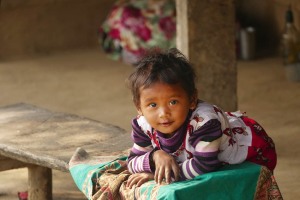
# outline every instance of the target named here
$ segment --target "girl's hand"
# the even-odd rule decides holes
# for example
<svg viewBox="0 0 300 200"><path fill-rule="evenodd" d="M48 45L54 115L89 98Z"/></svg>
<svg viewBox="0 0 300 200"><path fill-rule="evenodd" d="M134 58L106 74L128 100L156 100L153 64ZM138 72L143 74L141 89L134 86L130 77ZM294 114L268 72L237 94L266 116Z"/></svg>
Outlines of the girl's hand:
<svg viewBox="0 0 300 200"><path fill-rule="evenodd" d="M180 172L179 167L175 159L170 155L164 151L162 150L158 150L153 153L153 160L155 164L155 173L154 178L156 182L156 183L161 184L162 180L165 179L166 183L169 184L170 184L171 182L172 172L173 174L176 182L177 181L179 180L179 174Z"/></svg>
<svg viewBox="0 0 300 200"><path fill-rule="evenodd" d="M143 173L138 173L130 175L130 176L127 181L126 187L129 187L131 189L135 184L138 187L142 185L144 183L154 179L154 175L151 173L141 172Z"/></svg>

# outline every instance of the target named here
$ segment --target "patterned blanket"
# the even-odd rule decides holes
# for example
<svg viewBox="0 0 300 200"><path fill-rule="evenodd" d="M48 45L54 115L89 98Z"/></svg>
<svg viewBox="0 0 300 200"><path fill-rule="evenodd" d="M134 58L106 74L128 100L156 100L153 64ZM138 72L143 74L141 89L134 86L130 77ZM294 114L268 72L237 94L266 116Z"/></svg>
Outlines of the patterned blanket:
<svg viewBox="0 0 300 200"><path fill-rule="evenodd" d="M205 174L194 178L195 179L180 182L176 182L168 185L164 183L158 186L154 181L150 181L144 184L140 187L134 187L130 189L126 187L126 181L130 174L127 169L126 162L127 156L119 156L117 157L111 156L91 157L85 150L78 148L69 162L71 174L79 190L83 192L88 199L95 200L105 200L134 199L144 200L157 199L180 199L191 200L198 199L202 200L207 199L237 200L241 198L245 200L264 200L283 199L275 179L272 173L267 168L248 162L237 165L227 165L220 170L215 172Z"/></svg>
<svg viewBox="0 0 300 200"><path fill-rule="evenodd" d="M168 49L175 46L176 34L176 12L175 1L171 0L124 0L116 0L112 8L108 13L107 17L99 29L99 41L102 48L111 58L123 61L127 63L134 64L144 52L146 49L157 46L164 49Z"/></svg>

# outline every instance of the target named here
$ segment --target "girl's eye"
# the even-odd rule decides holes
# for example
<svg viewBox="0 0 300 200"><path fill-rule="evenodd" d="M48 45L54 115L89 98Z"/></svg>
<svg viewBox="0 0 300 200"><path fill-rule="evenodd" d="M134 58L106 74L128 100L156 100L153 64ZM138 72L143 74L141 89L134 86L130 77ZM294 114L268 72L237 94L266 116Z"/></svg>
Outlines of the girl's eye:
<svg viewBox="0 0 300 200"><path fill-rule="evenodd" d="M171 102L170 100L170 105L174 105L178 103L178 101L176 100L172 100Z"/></svg>
<svg viewBox="0 0 300 200"><path fill-rule="evenodd" d="M149 103L149 107L156 107L156 103L151 103L150 105Z"/></svg>

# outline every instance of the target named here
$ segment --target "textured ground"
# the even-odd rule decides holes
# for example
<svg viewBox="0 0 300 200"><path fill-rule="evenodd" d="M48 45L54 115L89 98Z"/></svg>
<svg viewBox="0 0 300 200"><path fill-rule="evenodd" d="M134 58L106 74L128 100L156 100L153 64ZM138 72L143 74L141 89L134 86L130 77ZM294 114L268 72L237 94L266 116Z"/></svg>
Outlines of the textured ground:
<svg viewBox="0 0 300 200"><path fill-rule="evenodd" d="M131 101L130 94L124 84L124 80L132 70L131 66L110 60L98 50L84 50L64 53L15 61L0 62L0 106L23 102L32 104L56 111L71 113L109 123L125 128L129 133L130 129L130 120L136 113ZM299 167L300 163L300 134L300 82L290 82L286 80L284 68L279 57L257 59L253 61L238 61L238 101L240 110L247 111L248 115L258 120L276 143L278 155L278 164L275 172L275 176L285 199L300 199L299 187L300 173ZM0 172L0 200L18 199L16 195L18 191L25 191L27 187L27 169L22 169ZM85 199L83 195L78 191L69 174L55 171L53 174L54 200L74 200Z"/></svg>

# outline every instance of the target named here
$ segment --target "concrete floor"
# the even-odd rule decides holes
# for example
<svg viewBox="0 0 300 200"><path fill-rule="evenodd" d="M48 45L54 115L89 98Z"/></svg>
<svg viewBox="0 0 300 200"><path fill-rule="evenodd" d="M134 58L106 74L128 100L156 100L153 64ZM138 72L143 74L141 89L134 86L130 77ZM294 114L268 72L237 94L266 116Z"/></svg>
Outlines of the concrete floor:
<svg viewBox="0 0 300 200"><path fill-rule="evenodd" d="M98 50L89 50L73 51L50 55L11 61L0 62L0 106L23 102L29 103L55 111L71 113L120 126L130 132L130 119L136 115L135 109L131 102L131 97L129 91L125 86L124 81L133 68L123 63L110 60ZM238 61L238 101L240 110L247 111L248 115L256 119L264 127L275 142L278 154L278 164L275 170L275 176L283 195L284 199L300 199L299 187L300 173L299 167L300 163L300 147L299 143L300 121L300 82L291 82L286 80L285 73L280 57L259 59L252 61ZM25 191L27 187L27 169L19 169L0 172L0 200L18 199L16 195L18 191ZM77 200L85 198L77 189L69 174L60 172L54 170L53 177L54 200Z"/></svg>

